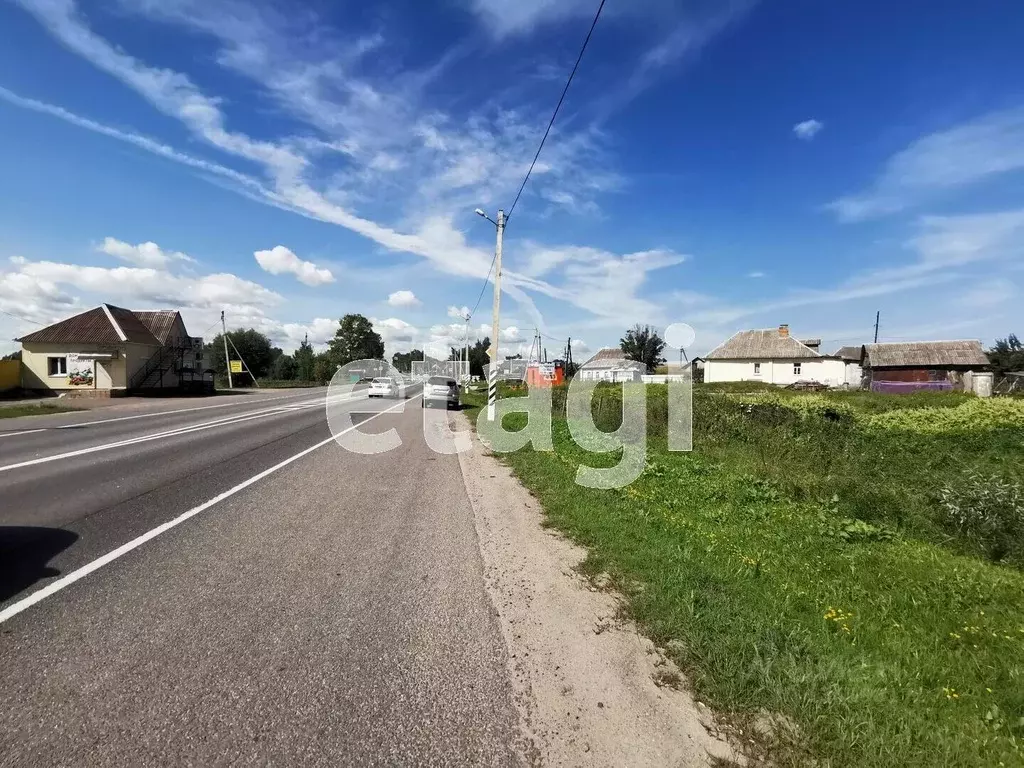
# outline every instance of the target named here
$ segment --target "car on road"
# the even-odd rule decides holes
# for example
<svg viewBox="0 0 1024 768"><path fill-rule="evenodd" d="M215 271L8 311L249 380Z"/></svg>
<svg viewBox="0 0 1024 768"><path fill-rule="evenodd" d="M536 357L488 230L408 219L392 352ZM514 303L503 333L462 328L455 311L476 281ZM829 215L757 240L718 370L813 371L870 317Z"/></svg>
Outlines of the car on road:
<svg viewBox="0 0 1024 768"><path fill-rule="evenodd" d="M389 377L378 377L371 380L368 390L368 397L381 397L394 398L399 396L399 387L395 380Z"/></svg>
<svg viewBox="0 0 1024 768"><path fill-rule="evenodd" d="M447 408L458 408L460 404L459 388L455 379L445 376L431 376L424 385L422 406L426 408L438 406L443 406Z"/></svg>

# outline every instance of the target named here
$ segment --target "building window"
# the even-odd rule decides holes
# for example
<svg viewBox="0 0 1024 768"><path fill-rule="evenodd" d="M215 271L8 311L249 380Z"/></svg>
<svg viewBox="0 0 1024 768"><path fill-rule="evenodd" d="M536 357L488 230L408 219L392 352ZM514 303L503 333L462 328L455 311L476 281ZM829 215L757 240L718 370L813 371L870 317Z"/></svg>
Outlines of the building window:
<svg viewBox="0 0 1024 768"><path fill-rule="evenodd" d="M801 363L798 362L793 364L793 375L797 376L801 375L802 370Z"/></svg>
<svg viewBox="0 0 1024 768"><path fill-rule="evenodd" d="M67 376L67 357L48 357L48 374L50 377Z"/></svg>
<svg viewBox="0 0 1024 768"><path fill-rule="evenodd" d="M761 373L761 365L758 361L753 364L753 371L754 375L760 375Z"/></svg>

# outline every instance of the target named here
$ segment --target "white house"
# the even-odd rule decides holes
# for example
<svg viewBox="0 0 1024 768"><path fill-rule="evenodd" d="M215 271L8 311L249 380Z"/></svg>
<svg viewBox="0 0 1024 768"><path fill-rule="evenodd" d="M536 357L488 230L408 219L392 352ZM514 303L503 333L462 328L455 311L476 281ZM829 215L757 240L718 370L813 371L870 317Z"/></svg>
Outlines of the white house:
<svg viewBox="0 0 1024 768"><path fill-rule="evenodd" d="M641 363L625 358L621 350L613 348L605 348L600 350L585 363L580 368L576 376L583 380L618 382L627 381L641 381L641 376L646 373L646 367Z"/></svg>
<svg viewBox="0 0 1024 768"><path fill-rule="evenodd" d="M708 383L738 381L761 381L782 386L802 381L813 381L833 387L846 386L846 363L837 356L822 356L817 350L820 340L816 339L801 341L791 336L788 325L781 325L777 328L739 331L705 356L704 381Z"/></svg>
<svg viewBox="0 0 1024 768"><path fill-rule="evenodd" d="M848 387L853 388L860 388L862 385L863 374L862 359L864 349L863 346L843 346L834 353L832 357L838 357L844 362L845 370L845 382Z"/></svg>

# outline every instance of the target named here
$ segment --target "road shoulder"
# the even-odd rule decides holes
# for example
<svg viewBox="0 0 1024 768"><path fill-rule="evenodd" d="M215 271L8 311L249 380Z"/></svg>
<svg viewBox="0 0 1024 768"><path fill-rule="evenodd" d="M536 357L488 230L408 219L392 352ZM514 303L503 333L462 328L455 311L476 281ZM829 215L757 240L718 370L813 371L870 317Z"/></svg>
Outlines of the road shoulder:
<svg viewBox="0 0 1024 768"><path fill-rule="evenodd" d="M512 680L524 724L532 736L544 764L563 765L699 766L712 764L713 759L742 762L723 737L717 735L712 715L683 689L656 685L655 680L679 673L631 623L619 620L619 598L605 591L595 589L576 570L586 551L544 528L541 505L495 457L475 438L472 451L458 454L463 480L471 503L485 567L485 584L497 611L509 652ZM468 419L461 413L452 415L458 429L468 429Z"/></svg>

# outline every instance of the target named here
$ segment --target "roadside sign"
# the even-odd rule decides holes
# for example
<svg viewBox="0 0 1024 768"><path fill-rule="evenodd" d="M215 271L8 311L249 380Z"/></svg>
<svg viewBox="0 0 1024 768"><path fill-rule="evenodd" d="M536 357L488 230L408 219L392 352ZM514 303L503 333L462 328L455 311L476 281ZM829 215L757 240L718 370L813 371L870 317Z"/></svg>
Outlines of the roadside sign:
<svg viewBox="0 0 1024 768"><path fill-rule="evenodd" d="M493 359L495 354L495 348L493 344L488 347L487 351L486 352L489 358Z"/></svg>
<svg viewBox="0 0 1024 768"><path fill-rule="evenodd" d="M242 361L238 360L230 360L230 373L242 373Z"/></svg>

